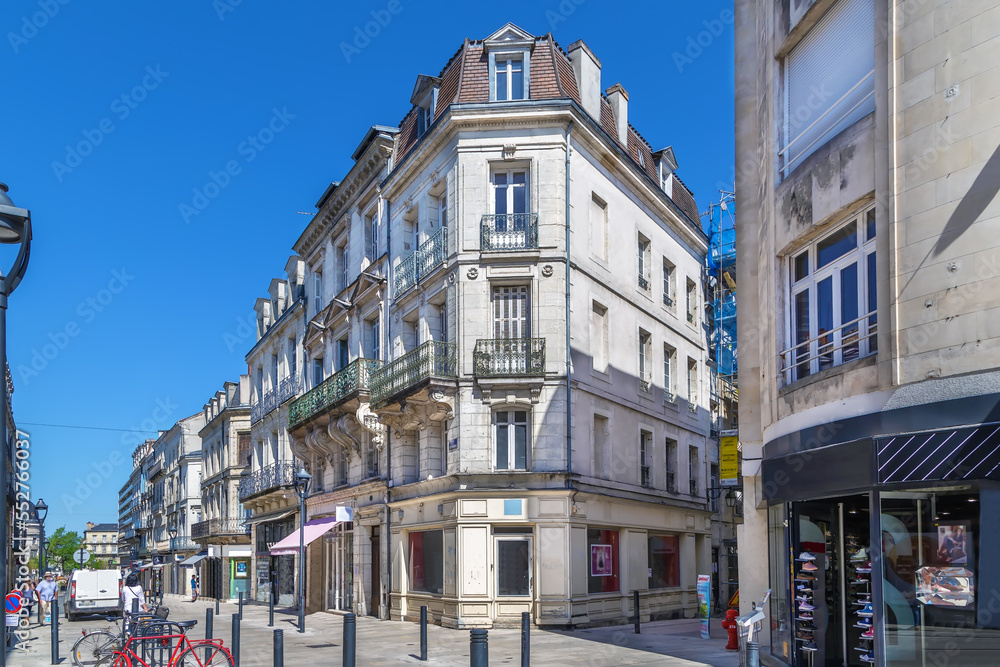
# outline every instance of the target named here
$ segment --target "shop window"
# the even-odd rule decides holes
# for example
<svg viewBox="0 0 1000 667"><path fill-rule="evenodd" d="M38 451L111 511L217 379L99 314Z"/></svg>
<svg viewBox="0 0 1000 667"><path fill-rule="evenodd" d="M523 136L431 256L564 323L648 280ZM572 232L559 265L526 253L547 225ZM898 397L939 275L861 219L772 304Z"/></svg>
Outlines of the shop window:
<svg viewBox="0 0 1000 667"><path fill-rule="evenodd" d="M594 528L588 528L587 539L589 562L588 585L588 592L592 594L599 593L620 592L619 575L619 531Z"/></svg>
<svg viewBox="0 0 1000 667"><path fill-rule="evenodd" d="M408 535L409 542L409 590L413 592L421 592L435 594L443 594L444 563L443 540L443 530L412 532Z"/></svg>
<svg viewBox="0 0 1000 667"><path fill-rule="evenodd" d="M497 539L497 595L502 597L521 596L530 596L530 541L526 539Z"/></svg>
<svg viewBox="0 0 1000 667"><path fill-rule="evenodd" d="M678 587L680 583L679 568L679 539L677 535L649 534L648 539L648 548L649 588L654 589Z"/></svg>

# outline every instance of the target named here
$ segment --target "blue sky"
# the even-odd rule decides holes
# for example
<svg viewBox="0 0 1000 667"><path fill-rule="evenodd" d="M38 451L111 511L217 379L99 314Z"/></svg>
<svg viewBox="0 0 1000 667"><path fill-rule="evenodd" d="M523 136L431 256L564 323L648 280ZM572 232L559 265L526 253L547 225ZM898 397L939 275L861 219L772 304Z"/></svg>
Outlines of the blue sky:
<svg viewBox="0 0 1000 667"><path fill-rule="evenodd" d="M716 1L647 3L566 0L562 2L434 3L405 0L345 3L202 0L179 3L88 3L81 0L12 0L7 6L1 55L6 86L0 175L16 205L31 209L35 231L29 273L9 302L8 353L15 384L14 417L32 439L32 497L43 497L51 508L47 526L83 530L85 522L117 521L117 492L130 473L132 444L199 410L224 381L247 371L244 357L253 342L246 332L254 301L281 272L297 238L325 187L348 171L351 154L371 124L397 125L407 110L417 74L437 74L466 37L482 40L510 20L536 35L551 32L563 47L582 37L601 60L604 87L620 81L630 94L629 119L656 149L672 144L684 179L703 211L733 177L733 3ZM35 423L111 429L57 428ZM247 141L266 127L262 141ZM5 271L13 256L1 255Z"/></svg>

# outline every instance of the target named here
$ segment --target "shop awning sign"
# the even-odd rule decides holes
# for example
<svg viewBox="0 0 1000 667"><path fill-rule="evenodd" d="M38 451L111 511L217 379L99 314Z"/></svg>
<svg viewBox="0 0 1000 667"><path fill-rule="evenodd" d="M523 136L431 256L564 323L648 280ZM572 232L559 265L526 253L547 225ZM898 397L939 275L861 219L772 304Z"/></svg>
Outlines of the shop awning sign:
<svg viewBox="0 0 1000 667"><path fill-rule="evenodd" d="M739 486L739 451L738 436L733 432L728 432L732 434L721 435L720 439L719 462L720 486Z"/></svg>

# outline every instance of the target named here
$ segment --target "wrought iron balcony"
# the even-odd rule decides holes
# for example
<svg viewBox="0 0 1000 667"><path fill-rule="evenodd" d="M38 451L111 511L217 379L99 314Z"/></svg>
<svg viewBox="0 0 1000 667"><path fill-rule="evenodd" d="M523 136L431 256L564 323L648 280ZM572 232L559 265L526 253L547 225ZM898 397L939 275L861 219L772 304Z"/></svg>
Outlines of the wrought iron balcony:
<svg viewBox="0 0 1000 667"><path fill-rule="evenodd" d="M545 375L545 338L526 338L524 339L478 339L474 351L474 373L478 377L531 376Z"/></svg>
<svg viewBox="0 0 1000 667"><path fill-rule="evenodd" d="M182 536L180 535L170 539L170 547L171 551L184 551L197 550L201 548L200 545L192 540L191 536Z"/></svg>
<svg viewBox="0 0 1000 667"><path fill-rule="evenodd" d="M241 517L237 518L231 517L225 517L220 519L212 519L196 523L191 526L191 539L201 539L214 537L250 535L250 527L246 522L246 517Z"/></svg>
<svg viewBox="0 0 1000 667"><path fill-rule="evenodd" d="M674 301L672 297L665 293L663 296L663 303L669 308L674 308Z"/></svg>
<svg viewBox="0 0 1000 667"><path fill-rule="evenodd" d="M694 313L689 311L688 313L687 311L687 321L690 323L694 323L695 319L694 317Z"/></svg>
<svg viewBox="0 0 1000 667"><path fill-rule="evenodd" d="M277 387L270 390L263 395L260 400L251 405L251 418L253 424L260 421L277 407Z"/></svg>
<svg viewBox="0 0 1000 667"><path fill-rule="evenodd" d="M651 383L647 380L639 379L639 390L643 393L651 393Z"/></svg>
<svg viewBox="0 0 1000 667"><path fill-rule="evenodd" d="M361 391L368 391L371 386L373 374L382 366L382 361L358 358L293 402L289 410L288 425L290 430L299 426L318 414L339 404L349 397Z"/></svg>
<svg viewBox="0 0 1000 667"><path fill-rule="evenodd" d="M512 251L534 249L538 249L538 236L537 213L515 213L509 214L483 215L481 222L481 251Z"/></svg>
<svg viewBox="0 0 1000 667"><path fill-rule="evenodd" d="M456 370L456 349L454 344L439 341L429 340L399 358L385 364L373 374L371 388L371 403L373 408L383 407L392 397L417 384L433 377L453 379L457 377Z"/></svg>
<svg viewBox="0 0 1000 667"><path fill-rule="evenodd" d="M277 405L281 405L288 400L297 396L301 389L301 378L299 374L289 375L282 379L278 387Z"/></svg>
<svg viewBox="0 0 1000 667"><path fill-rule="evenodd" d="M650 285L648 279L644 276L642 274L638 274L637 279L637 283L639 288L644 291L648 291L650 289Z"/></svg>
<svg viewBox="0 0 1000 667"><path fill-rule="evenodd" d="M295 481L296 468L294 462L281 462L272 464L241 479L239 487L239 498L241 502L251 498L281 487L294 485Z"/></svg>
<svg viewBox="0 0 1000 667"><path fill-rule="evenodd" d="M399 295L418 283L426 276L433 272L447 258L447 228L443 227L418 246L417 250L403 260L396 268L394 272L394 295Z"/></svg>

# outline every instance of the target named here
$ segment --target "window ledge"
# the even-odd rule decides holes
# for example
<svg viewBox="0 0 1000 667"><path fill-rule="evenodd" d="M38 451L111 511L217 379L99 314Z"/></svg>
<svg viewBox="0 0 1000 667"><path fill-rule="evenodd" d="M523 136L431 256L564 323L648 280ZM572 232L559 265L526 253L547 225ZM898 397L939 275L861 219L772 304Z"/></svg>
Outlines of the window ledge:
<svg viewBox="0 0 1000 667"><path fill-rule="evenodd" d="M828 368L806 377L795 381L784 386L779 389L778 397L783 397L790 393L846 372L875 365L877 364L877 352L852 361Z"/></svg>

